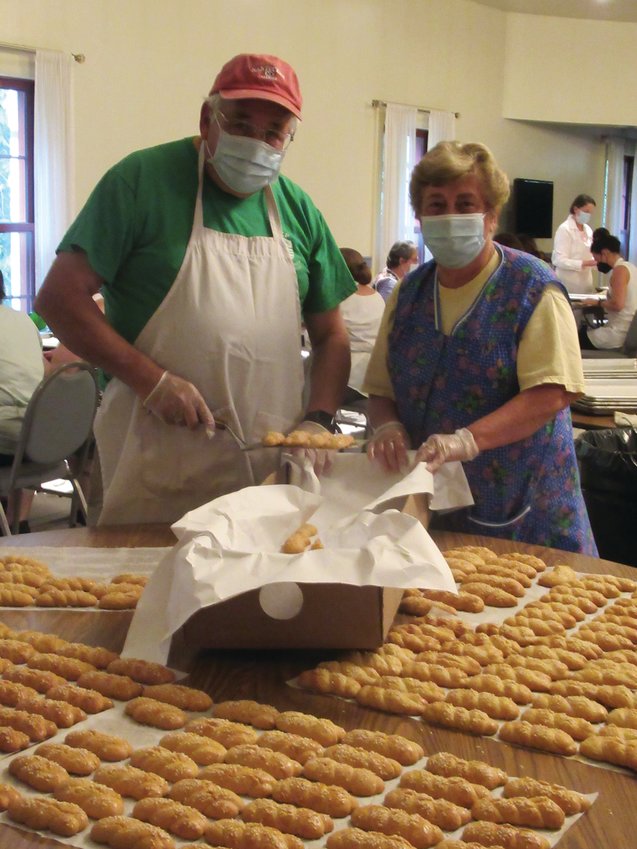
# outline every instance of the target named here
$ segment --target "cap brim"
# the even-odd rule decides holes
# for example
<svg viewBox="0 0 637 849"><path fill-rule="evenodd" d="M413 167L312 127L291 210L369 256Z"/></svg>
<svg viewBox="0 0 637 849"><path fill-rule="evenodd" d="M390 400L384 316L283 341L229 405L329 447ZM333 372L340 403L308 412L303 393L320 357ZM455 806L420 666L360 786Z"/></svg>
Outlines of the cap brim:
<svg viewBox="0 0 637 849"><path fill-rule="evenodd" d="M227 91L221 90L217 92L224 100L245 99L258 99L273 102L283 107L291 112L296 117L300 120L302 119L300 110L287 98L259 89L253 90L241 89Z"/></svg>

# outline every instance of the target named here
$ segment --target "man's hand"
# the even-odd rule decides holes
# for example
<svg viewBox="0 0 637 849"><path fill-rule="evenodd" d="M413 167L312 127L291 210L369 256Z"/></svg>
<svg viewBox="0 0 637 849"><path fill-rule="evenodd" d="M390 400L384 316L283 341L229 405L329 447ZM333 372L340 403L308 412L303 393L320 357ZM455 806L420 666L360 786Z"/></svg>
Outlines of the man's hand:
<svg viewBox="0 0 637 849"><path fill-rule="evenodd" d="M192 383L165 370L156 385L143 402L144 407L155 415L166 424L185 426L194 430L199 424L203 424L207 430L213 430L215 425L213 416L200 393Z"/></svg>
<svg viewBox="0 0 637 849"><path fill-rule="evenodd" d="M378 462L386 472L398 472L408 466L407 452L410 442L407 432L403 425L397 421L389 421L377 428L367 444L367 453L370 460Z"/></svg>
<svg viewBox="0 0 637 849"><path fill-rule="evenodd" d="M418 450L416 456L416 462L425 462L427 470L434 473L445 463L451 461L458 461L463 462L472 460L480 453L472 433L466 427L458 430L453 434L434 434L427 439Z"/></svg>

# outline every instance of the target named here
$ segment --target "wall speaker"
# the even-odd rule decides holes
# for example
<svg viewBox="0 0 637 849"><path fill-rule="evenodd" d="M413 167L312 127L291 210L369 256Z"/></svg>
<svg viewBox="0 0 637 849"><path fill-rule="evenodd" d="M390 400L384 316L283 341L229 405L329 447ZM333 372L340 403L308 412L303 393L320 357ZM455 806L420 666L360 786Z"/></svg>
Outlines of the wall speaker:
<svg viewBox="0 0 637 849"><path fill-rule="evenodd" d="M515 233L525 233L536 238L553 238L552 218L553 204L553 181L547 181L522 178L515 178L513 196L514 203Z"/></svg>

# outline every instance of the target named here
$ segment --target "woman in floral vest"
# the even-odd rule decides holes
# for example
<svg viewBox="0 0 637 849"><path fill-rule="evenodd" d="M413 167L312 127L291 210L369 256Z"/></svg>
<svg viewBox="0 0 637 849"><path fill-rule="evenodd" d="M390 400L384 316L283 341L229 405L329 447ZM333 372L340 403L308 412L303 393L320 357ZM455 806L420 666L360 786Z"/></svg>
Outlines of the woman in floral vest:
<svg viewBox="0 0 637 849"><path fill-rule="evenodd" d="M585 390L576 327L566 292L549 267L531 255L493 243L499 212L509 196L509 181L485 146L475 143L441 142L425 155L411 176L410 199L433 259L407 275L388 302L363 389L370 394L369 413L375 433L368 446L369 457L392 473L408 466L407 449L417 448L416 458L435 473L445 461L462 461L475 501L474 507L437 517L432 527L504 538L590 554L597 554L581 491L568 405Z"/></svg>

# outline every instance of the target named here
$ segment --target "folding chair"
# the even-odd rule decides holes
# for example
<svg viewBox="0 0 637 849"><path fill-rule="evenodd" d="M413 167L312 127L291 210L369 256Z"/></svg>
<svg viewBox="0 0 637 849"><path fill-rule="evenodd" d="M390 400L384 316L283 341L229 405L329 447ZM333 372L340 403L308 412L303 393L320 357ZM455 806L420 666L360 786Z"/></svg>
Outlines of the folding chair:
<svg viewBox="0 0 637 849"><path fill-rule="evenodd" d="M637 311L632 319L623 344L621 348L588 350L588 349L582 350L581 354L584 359L630 358L637 356Z"/></svg>
<svg viewBox="0 0 637 849"><path fill-rule="evenodd" d="M7 496L13 493L15 500L15 512L10 529L4 509L0 503L0 528L5 536L19 531L20 489L36 489L44 482L57 478L69 479L73 487L69 527L75 526L78 509L86 519L87 503L79 481L83 471L92 439L92 430L99 394L94 368L83 362L73 362L61 366L43 379L33 394L27 406L13 463L10 467L0 468L0 495ZM73 462L68 463L73 454Z"/></svg>

